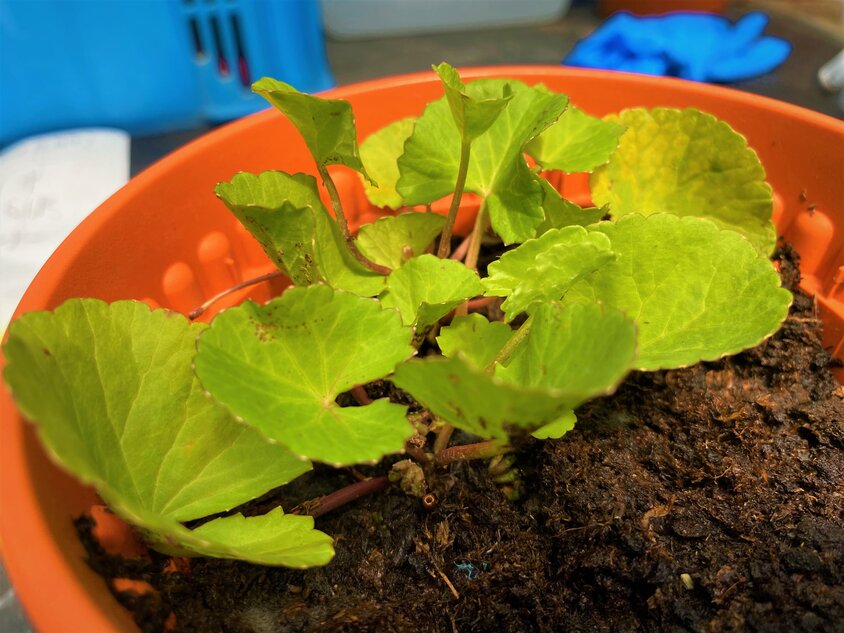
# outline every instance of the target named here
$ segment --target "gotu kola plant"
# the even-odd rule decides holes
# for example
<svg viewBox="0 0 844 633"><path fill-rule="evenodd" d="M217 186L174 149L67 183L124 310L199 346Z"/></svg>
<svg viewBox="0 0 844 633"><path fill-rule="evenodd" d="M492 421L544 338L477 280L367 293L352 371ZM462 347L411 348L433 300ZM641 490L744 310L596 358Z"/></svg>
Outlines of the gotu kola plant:
<svg viewBox="0 0 844 633"><path fill-rule="evenodd" d="M372 463L405 451L410 459L392 460L389 479L408 494L425 496L429 480L456 460L494 459L490 472L514 498L513 456L527 437L558 438L574 426L577 406L613 391L630 371L675 368L740 352L771 335L785 318L791 298L768 259L775 245L771 191L755 153L724 123L696 110L636 109L598 120L544 87L505 79L484 79L465 84L447 63L436 67L446 94L416 117L392 123L359 144L349 103L309 96L271 78L258 81L253 88L285 114L303 136L332 204L333 215L323 206L314 176L279 172L239 173L216 192L294 285L262 306L250 301L217 314L208 326L134 301L69 300L52 312L27 313L10 325L5 378L23 413L34 422L50 455L97 491L116 513L141 530L153 547L167 553L235 558L262 564L304 567L327 564L333 556L332 538L314 528L314 517L343 501L389 486L386 476L372 478L306 505L297 514L277 508L262 516L245 517L231 510L304 474L316 461L338 467ZM370 200L393 211L352 236L329 171L332 164L358 171ZM592 171L593 209L567 202L541 175L541 170ZM482 200L471 235L452 253L452 231L463 193L472 192ZM507 249L480 276L476 269L482 239L496 235ZM370 399L365 387L386 380L416 401L410 409L402 398ZM452 194L448 217L426 211L426 205ZM500 304L500 310L478 311L479 304Z"/></svg>

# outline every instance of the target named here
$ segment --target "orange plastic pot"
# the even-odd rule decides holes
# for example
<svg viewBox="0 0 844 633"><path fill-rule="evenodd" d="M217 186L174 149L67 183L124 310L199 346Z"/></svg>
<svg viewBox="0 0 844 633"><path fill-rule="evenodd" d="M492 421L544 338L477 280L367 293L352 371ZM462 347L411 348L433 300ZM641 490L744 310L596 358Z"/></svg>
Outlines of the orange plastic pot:
<svg viewBox="0 0 844 633"><path fill-rule="evenodd" d="M139 175L82 223L47 262L21 301L16 313L53 308L70 297L89 296L110 300L136 298L185 312L222 288L270 269L266 258L213 195L213 185L239 171L312 171L312 162L293 127L275 112L263 112L222 128L183 148ZM732 90L676 80L554 67L504 67L463 71L467 79L505 75L569 94L575 103L598 116L633 106L697 107L721 117L745 134L762 159L776 193L776 220L781 233L802 253L803 287L816 295L826 326L826 343L841 358L844 354L844 123L794 106ZM103 580L87 568L71 519L95 505L97 496L54 466L40 445L33 429L18 414L5 388L0 389L2 417L0 452L1 535L4 560L16 590L36 628L42 631L133 631L132 620L110 594ZM439 82L431 72L368 82L332 91L331 96L351 100L362 137L390 121L420 113L427 102L442 95ZM338 174L339 185L351 214L360 220L372 215L354 175ZM567 196L583 201L589 197L585 177L551 175ZM252 293L257 300L270 295L266 286ZM119 522L110 538L121 538Z"/></svg>

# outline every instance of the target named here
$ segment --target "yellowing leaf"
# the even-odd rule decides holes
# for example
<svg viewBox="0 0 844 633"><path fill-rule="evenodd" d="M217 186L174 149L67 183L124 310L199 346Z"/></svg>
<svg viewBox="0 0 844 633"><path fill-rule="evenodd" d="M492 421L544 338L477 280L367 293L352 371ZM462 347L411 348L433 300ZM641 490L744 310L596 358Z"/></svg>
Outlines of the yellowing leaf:
<svg viewBox="0 0 844 633"><path fill-rule="evenodd" d="M609 205L614 218L633 213L645 215L665 212L681 216L707 217L719 226L745 235L761 255L771 255L777 237L771 220L773 205L771 188L765 181L765 172L755 152L748 146L745 138L711 115L692 109L681 110L656 108L626 110L617 118L626 128L618 149L608 164L595 172L592 177L593 201L599 205Z"/></svg>
<svg viewBox="0 0 844 633"><path fill-rule="evenodd" d="M392 123L367 137L360 146L360 157L368 173L378 185L373 185L365 178L361 177L367 198L376 206L397 209L405 205L403 198L397 191L396 186L399 176L398 159L404 151L404 144L411 134L415 125L416 117L410 117Z"/></svg>

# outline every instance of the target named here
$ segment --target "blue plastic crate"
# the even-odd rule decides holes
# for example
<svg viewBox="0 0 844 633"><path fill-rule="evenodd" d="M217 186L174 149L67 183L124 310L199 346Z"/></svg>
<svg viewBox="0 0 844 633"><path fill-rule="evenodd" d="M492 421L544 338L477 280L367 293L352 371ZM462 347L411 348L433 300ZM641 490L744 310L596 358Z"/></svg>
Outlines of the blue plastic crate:
<svg viewBox="0 0 844 633"><path fill-rule="evenodd" d="M318 0L0 0L0 146L35 133L80 126L114 126L138 135L167 132L203 123L229 120L266 107L266 101L251 93L250 83L264 75L276 77L310 93L334 86L326 57Z"/></svg>

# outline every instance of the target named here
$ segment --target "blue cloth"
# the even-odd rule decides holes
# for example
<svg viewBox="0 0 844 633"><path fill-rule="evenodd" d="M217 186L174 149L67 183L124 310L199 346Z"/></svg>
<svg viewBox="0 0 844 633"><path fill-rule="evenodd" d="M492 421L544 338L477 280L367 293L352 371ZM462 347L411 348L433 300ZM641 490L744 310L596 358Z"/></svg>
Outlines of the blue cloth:
<svg viewBox="0 0 844 633"><path fill-rule="evenodd" d="M727 83L743 80L770 72L784 62L791 52L791 44L780 38L763 35L769 16L760 12L748 13L734 24L724 17L707 13L675 13L654 17L641 17L622 12L615 14L589 36L579 42L563 61L564 65L671 76L698 81Z"/></svg>

